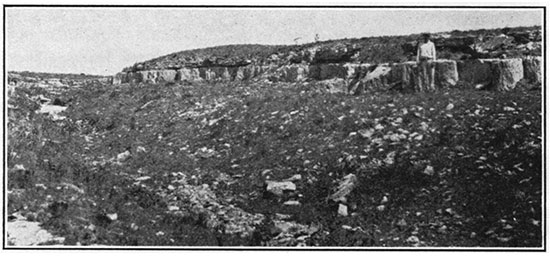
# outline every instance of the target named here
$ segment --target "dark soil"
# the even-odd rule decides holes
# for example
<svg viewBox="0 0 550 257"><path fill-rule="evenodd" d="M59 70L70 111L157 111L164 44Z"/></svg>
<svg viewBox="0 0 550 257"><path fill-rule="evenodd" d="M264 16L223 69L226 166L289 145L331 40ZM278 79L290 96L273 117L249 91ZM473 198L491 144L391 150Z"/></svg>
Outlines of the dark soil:
<svg viewBox="0 0 550 257"><path fill-rule="evenodd" d="M541 92L520 90L505 93L467 90L445 90L434 93L411 93L387 92L358 97L323 93L308 84L230 84L171 83L155 85L109 85L97 84L68 90L59 96L52 96L42 89L17 89L15 96L9 99L8 124L8 213L20 212L29 219L41 221L46 229L64 238L67 245L167 245L192 246L260 245L273 236L268 220L250 238L240 238L208 229L202 216L177 216L167 212L168 200L165 193L181 173L187 177L187 183L194 185L208 184L222 198L250 213L261 213L270 219L277 213L290 214L293 220L302 224L318 224L323 228L307 240L310 246L401 246L540 247L542 243L542 145ZM337 216L337 204L327 200L338 180L350 173L356 174L360 182L347 199L350 216ZM53 121L46 116L33 113L40 107L29 98L38 94L61 99L69 106L62 121ZM265 179L282 180L296 174L302 175L296 191L277 197L264 192ZM130 153L129 159L117 163L117 155L126 151ZM284 206L285 200L299 200L301 206ZM150 176L143 184L136 183L136 178ZM371 135L364 137L359 131L371 131ZM17 163L27 170L16 170Z"/></svg>

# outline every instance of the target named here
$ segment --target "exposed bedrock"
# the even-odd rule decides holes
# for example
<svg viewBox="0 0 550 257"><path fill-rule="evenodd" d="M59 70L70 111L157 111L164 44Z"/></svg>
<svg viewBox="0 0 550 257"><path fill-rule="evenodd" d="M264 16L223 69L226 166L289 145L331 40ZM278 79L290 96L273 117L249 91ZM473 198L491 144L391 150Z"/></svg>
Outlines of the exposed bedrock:
<svg viewBox="0 0 550 257"><path fill-rule="evenodd" d="M411 61L402 63L380 64L348 63L326 63L309 65L304 63L279 66L267 66L253 65L234 67L217 67L183 68L176 70L148 70L133 72L123 72L116 74L113 78L113 84L130 83L155 83L181 81L218 81L222 82L237 81L247 81L255 79L266 80L273 82L327 81L335 79L343 79L347 88L347 93L360 94L370 91L388 90L393 88L411 91L428 91L432 89L429 78L433 66L434 72L434 89L461 86L468 86L492 90L505 91L514 89L519 81L523 79L530 83L538 84L542 83L541 66L541 57L528 57L523 59L479 59L458 61L441 59L429 63L425 71L419 63ZM341 80L337 88L341 88Z"/></svg>

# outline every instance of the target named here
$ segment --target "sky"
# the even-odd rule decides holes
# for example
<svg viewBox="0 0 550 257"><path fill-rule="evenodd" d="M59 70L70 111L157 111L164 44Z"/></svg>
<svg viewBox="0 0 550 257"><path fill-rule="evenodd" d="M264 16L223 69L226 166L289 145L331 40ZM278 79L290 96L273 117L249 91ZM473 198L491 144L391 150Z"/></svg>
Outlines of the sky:
<svg viewBox="0 0 550 257"><path fill-rule="evenodd" d="M299 38L298 43L314 42L315 34L319 34L321 40L388 35L404 35L423 32L439 32L456 30L542 25L542 11L530 9L429 9L317 8L115 8L7 7L6 12L6 69L14 71L25 71L112 75L135 63L179 51L228 44L295 44L294 39Z"/></svg>

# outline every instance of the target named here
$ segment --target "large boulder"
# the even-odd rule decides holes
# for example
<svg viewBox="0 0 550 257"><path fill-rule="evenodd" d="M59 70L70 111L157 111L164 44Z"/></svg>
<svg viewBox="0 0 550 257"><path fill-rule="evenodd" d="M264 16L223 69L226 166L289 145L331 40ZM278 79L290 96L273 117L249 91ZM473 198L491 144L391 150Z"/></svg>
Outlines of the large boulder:
<svg viewBox="0 0 550 257"><path fill-rule="evenodd" d="M541 84L542 82L542 78L541 65L542 59L539 55L535 57L530 57L523 59L523 63L524 77L528 82L535 84Z"/></svg>
<svg viewBox="0 0 550 257"><path fill-rule="evenodd" d="M459 79L458 76L458 72L457 65L456 61L452 60L435 60L435 83L437 87L442 88L452 87L456 85Z"/></svg>
<svg viewBox="0 0 550 257"><path fill-rule="evenodd" d="M157 73L157 78L156 82L158 83L161 82L172 82L176 81L177 71L175 70L158 70Z"/></svg>
<svg viewBox="0 0 550 257"><path fill-rule="evenodd" d="M515 88L518 81L522 79L524 75L523 64L521 59L480 59L476 60L468 60L459 62L458 68L460 81L466 82L468 84L489 89L501 91L507 91Z"/></svg>
<svg viewBox="0 0 550 257"><path fill-rule="evenodd" d="M380 65L361 66L356 69L356 74L353 80L351 81L348 89L350 94L358 95L364 93L368 91L384 91L388 89L391 85L389 82L389 75L392 67L388 64L378 64Z"/></svg>
<svg viewBox="0 0 550 257"><path fill-rule="evenodd" d="M309 71L309 66L304 64L293 64L289 65L284 65L271 72L267 75L269 80L273 82L294 82L301 81L307 79Z"/></svg>
<svg viewBox="0 0 550 257"><path fill-rule="evenodd" d="M514 89L517 83L522 79L524 75L522 59L516 58L514 59L495 59L491 60L491 71L492 77L491 84L491 88L498 91L508 91Z"/></svg>
<svg viewBox="0 0 550 257"><path fill-rule="evenodd" d="M181 68L183 69L179 69L176 74L176 81L196 81L201 80L200 73L198 68Z"/></svg>
<svg viewBox="0 0 550 257"><path fill-rule="evenodd" d="M121 84L124 83L128 83L128 74L125 72L120 72L114 75L113 80L112 84L115 85Z"/></svg>
<svg viewBox="0 0 550 257"><path fill-rule="evenodd" d="M141 71L137 71L136 74L139 74L142 79L142 80L138 82L150 83L156 83L157 76L157 72L153 70L143 70Z"/></svg>

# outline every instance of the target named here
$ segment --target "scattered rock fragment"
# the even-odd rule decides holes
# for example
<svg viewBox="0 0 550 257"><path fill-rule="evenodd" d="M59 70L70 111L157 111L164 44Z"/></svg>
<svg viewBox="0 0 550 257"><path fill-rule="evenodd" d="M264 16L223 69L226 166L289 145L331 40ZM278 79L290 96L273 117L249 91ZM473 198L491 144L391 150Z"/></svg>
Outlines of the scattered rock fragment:
<svg viewBox="0 0 550 257"><path fill-rule="evenodd" d="M400 219L396 225L400 227L403 227L407 226L407 222L403 219L401 219L401 221Z"/></svg>
<svg viewBox="0 0 550 257"><path fill-rule="evenodd" d="M290 200L285 202L284 201L283 205L290 206L298 206L302 204L298 201L294 200Z"/></svg>
<svg viewBox="0 0 550 257"><path fill-rule="evenodd" d="M316 233L320 231L320 227L316 224L306 225L300 224L293 222L288 221L274 220L273 223L274 227L278 234L269 241L265 242L266 246L307 246L306 240Z"/></svg>
<svg viewBox="0 0 550 257"><path fill-rule="evenodd" d="M348 174L341 180L337 188L336 192L329 197L329 199L335 202L346 202L347 200L346 198L352 191L356 186L357 182L357 177L353 174Z"/></svg>
<svg viewBox="0 0 550 257"><path fill-rule="evenodd" d="M434 173L434 168L432 166L428 165L427 165L425 169L424 168L423 173L429 176L433 176L435 172Z"/></svg>
<svg viewBox="0 0 550 257"><path fill-rule="evenodd" d="M127 150L128 151L125 151L117 155L117 161L120 162L124 162L130 158L131 157L131 153Z"/></svg>
<svg viewBox="0 0 550 257"><path fill-rule="evenodd" d="M348 216L348 208L347 206L343 204L339 204L338 209L338 216L344 216L344 217Z"/></svg>
<svg viewBox="0 0 550 257"><path fill-rule="evenodd" d="M410 236L410 237L406 239L406 242L413 245L414 246L418 246L418 245L420 242L419 238L416 236Z"/></svg>
<svg viewBox="0 0 550 257"><path fill-rule="evenodd" d="M290 181L292 182L294 181L298 181L302 179L302 175L300 174L296 174L291 177L284 180L286 181Z"/></svg>
<svg viewBox="0 0 550 257"><path fill-rule="evenodd" d="M296 190L296 186L293 182L287 181L280 182L274 181L266 181L266 191L278 196L282 196L283 195L285 191L294 191Z"/></svg>

